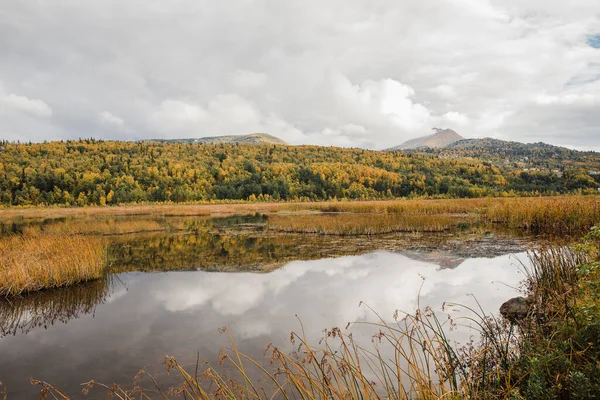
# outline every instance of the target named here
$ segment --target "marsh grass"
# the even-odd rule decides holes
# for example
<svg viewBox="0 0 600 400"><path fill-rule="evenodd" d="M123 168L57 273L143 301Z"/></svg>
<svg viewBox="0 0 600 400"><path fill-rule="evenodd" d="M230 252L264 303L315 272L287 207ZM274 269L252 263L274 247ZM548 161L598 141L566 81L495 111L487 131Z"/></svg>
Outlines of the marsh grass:
<svg viewBox="0 0 600 400"><path fill-rule="evenodd" d="M449 217L469 223L475 222L498 225L532 234L555 235L582 235L600 220L600 198L596 196L564 196L559 197L509 198L387 200L381 201L345 201L278 203L207 204L199 205L146 205L86 208L8 209L0 209L0 217L6 222L14 221L20 223L42 219L71 218L75 221L80 220L83 225L72 229L69 233L98 234L117 234L165 230L165 226L157 222L123 222L103 225L102 223L85 225L87 221L98 220L102 217L176 217L244 215L263 214L273 217L290 217L278 219L277 230L298 232L323 233L353 234L349 220L355 219L357 227L354 234L377 233L399 231L434 231L445 230ZM311 219L306 216L331 213L352 215L337 223L339 227L334 229L331 222L324 224L322 219ZM374 218L370 227L364 214L383 216ZM65 226L51 229L63 229L62 233L68 233ZM432 222L425 221L425 216L432 217ZM386 222L396 227L382 227ZM310 227L309 220L315 225Z"/></svg>
<svg viewBox="0 0 600 400"><path fill-rule="evenodd" d="M293 210L310 210L325 213L336 213L340 215L352 215L345 220L341 218L338 222L317 217L312 214L304 215L298 219L291 218L269 221L279 229L302 232L352 234L351 219L356 221L355 234L401 231L434 231L445 230L461 222L470 224L474 223L499 225L525 233L552 236L575 236L585 234L589 229L600 221L600 198L596 196L566 196L561 197L511 198L456 199L442 200L408 200L353 202L340 202L297 204L288 207Z"/></svg>
<svg viewBox="0 0 600 400"><path fill-rule="evenodd" d="M289 209L309 209L323 212L385 214L426 215L453 214L473 214L483 209L492 203L502 201L502 199L481 198L483 199L457 199L435 200L431 199L407 200L367 201L336 201L316 203L301 203L288 206Z"/></svg>
<svg viewBox="0 0 600 400"><path fill-rule="evenodd" d="M78 235L46 235L26 237L14 235L0 238L0 296L14 295L43 289L61 287L100 278L104 275L105 259L105 242L100 238L90 236L86 237Z"/></svg>
<svg viewBox="0 0 600 400"><path fill-rule="evenodd" d="M229 201L231 202L190 204L150 204L128 205L105 207L64 207L48 207L26 208L13 207L9 208L0 208L0 218L4 220L13 220L18 219L22 220L43 218L48 219L77 217L75 218L105 216L162 216L166 217L191 216L227 215L238 214L248 214L272 212L286 207L289 203L254 203Z"/></svg>
<svg viewBox="0 0 600 400"><path fill-rule="evenodd" d="M529 198L507 199L503 201L491 202L482 213L483 219L488 222L502 224L511 228L515 228L538 234L571 235L582 235L600 221L600 198L596 196L580 197L538 198Z"/></svg>
<svg viewBox="0 0 600 400"><path fill-rule="evenodd" d="M310 214L301 216L286 216L276 215L269 218L267 223L268 229L283 232L342 235L372 235L399 232L439 232L446 231L458 225L458 220L448 215L420 215L386 214L359 214L342 213L338 214ZM461 223L465 223L463 219Z"/></svg>

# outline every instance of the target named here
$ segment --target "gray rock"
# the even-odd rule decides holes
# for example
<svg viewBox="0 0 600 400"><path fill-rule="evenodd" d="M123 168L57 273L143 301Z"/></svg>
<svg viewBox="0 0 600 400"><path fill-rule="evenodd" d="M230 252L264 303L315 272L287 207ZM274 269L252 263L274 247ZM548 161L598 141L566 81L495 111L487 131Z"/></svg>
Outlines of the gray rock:
<svg viewBox="0 0 600 400"><path fill-rule="evenodd" d="M526 317L530 310L530 302L526 298L522 297L516 297L507 301L501 305L500 310L500 314L509 321L513 323L518 322L522 320Z"/></svg>

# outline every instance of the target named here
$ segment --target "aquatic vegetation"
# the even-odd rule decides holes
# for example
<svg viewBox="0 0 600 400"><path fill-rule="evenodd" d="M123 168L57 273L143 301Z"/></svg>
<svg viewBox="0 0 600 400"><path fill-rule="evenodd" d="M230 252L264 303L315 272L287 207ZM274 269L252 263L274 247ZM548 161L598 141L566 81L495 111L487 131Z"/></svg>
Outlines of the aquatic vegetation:
<svg viewBox="0 0 600 400"><path fill-rule="evenodd" d="M365 201L347 201L276 203L212 204L196 205L152 205L59 209L8 209L0 210L4 223L30 224L34 234L40 229L33 226L43 222L43 230L56 233L115 234L155 231L186 230L185 218L204 218L222 216L263 214L271 218L270 227L289 232L358 234L403 231L439 231L462 222L471 224L475 222L498 225L529 233L549 235L576 235L584 233L596 223L600 222L600 202L597 196L559 196L553 197L455 199L436 200L432 199ZM335 223L333 218L312 218L315 213L330 214L348 214ZM361 214L389 216L373 218L371 225ZM357 227L354 231L349 227L353 218ZM331 227L339 224L339 229ZM390 226L384 227L387 222Z"/></svg>
<svg viewBox="0 0 600 400"><path fill-rule="evenodd" d="M525 230L537 234L555 234L559 235L572 234L585 234L589 229L600 221L600 201L598 197L591 196L589 197L530 198L509 199L499 202L490 202L483 213L484 220L505 225L509 227Z"/></svg>
<svg viewBox="0 0 600 400"><path fill-rule="evenodd" d="M357 214L344 213L340 214L309 214L301 216L286 216L276 215L269 218L267 223L270 230L286 232L346 235L371 235L398 232L441 232L457 226L459 222L465 222L447 215L415 215L393 214Z"/></svg>
<svg viewBox="0 0 600 400"><path fill-rule="evenodd" d="M299 210L306 209L324 212L343 213L397 214L428 215L449 214L454 215L478 213L492 203L505 201L507 199L489 198L482 198L478 199L446 199L442 200L432 199L407 199L375 201L337 201L313 203L298 203L289 205L285 208Z"/></svg>
<svg viewBox="0 0 600 400"><path fill-rule="evenodd" d="M71 285L77 283L100 278L104 275L105 262L104 241L96 237L88 237L77 235L46 235L29 237L14 235L0 238L0 296L15 295L26 292Z"/></svg>

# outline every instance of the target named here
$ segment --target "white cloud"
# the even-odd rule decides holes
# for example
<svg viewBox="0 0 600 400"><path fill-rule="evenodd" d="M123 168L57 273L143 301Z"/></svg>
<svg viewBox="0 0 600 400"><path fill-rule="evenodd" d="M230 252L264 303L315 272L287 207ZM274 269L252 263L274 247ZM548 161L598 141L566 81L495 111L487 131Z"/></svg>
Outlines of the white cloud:
<svg viewBox="0 0 600 400"><path fill-rule="evenodd" d="M22 96L11 93L1 97L0 102L4 107L38 117L49 117L53 114L50 106L41 100L35 99L31 99L25 96Z"/></svg>
<svg viewBox="0 0 600 400"><path fill-rule="evenodd" d="M245 126L252 126L258 124L261 118L259 111L251 102L240 96L235 94L218 95L208 103L208 112L215 122L221 125Z"/></svg>
<svg viewBox="0 0 600 400"><path fill-rule="evenodd" d="M267 76L263 73L259 73L251 71L239 69L234 72L232 81L233 81L234 86L241 88L259 88L265 85L267 81Z"/></svg>
<svg viewBox="0 0 600 400"><path fill-rule="evenodd" d="M455 89L450 85L446 84L441 84L431 89L431 91L445 98L453 98L457 93Z"/></svg>
<svg viewBox="0 0 600 400"><path fill-rule="evenodd" d="M578 104L587 105L593 104L600 103L600 92L597 94L590 93L580 94L573 94L551 95L542 95L536 98L536 103L540 105L549 105L554 104L571 105Z"/></svg>
<svg viewBox="0 0 600 400"><path fill-rule="evenodd" d="M443 115L443 119L445 119L450 124L457 127L461 127L466 125L470 122L469 121L468 117L458 112L454 112L452 111Z"/></svg>
<svg viewBox="0 0 600 400"><path fill-rule="evenodd" d="M176 134L194 134L198 132L206 120L208 116L207 112L201 107L197 105L178 100L169 100L162 101L157 109L150 117L150 121L153 127L160 132L167 135Z"/></svg>
<svg viewBox="0 0 600 400"><path fill-rule="evenodd" d="M417 136L429 127L431 120L431 113L427 108L414 100L415 92L413 88L409 86L390 78L379 80L366 80L359 85L352 84L349 79L340 73L334 73L331 78L333 97L349 123L344 125L354 125L368 127L364 132L368 130L376 136L370 138L364 135L363 139L379 140L380 143L387 143L391 132L410 137ZM352 139L350 135L347 139Z"/></svg>
<svg viewBox="0 0 600 400"><path fill-rule="evenodd" d="M121 127L124 125L124 120L121 118L107 111L104 111L99 114L100 120L104 123Z"/></svg>

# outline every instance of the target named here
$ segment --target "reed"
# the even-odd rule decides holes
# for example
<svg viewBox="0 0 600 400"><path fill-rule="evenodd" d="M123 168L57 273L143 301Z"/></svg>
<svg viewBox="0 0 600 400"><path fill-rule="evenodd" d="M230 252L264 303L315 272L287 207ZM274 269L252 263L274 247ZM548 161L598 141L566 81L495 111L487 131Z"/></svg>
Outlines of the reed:
<svg viewBox="0 0 600 400"><path fill-rule="evenodd" d="M372 235L399 232L440 232L448 230L457 225L458 221L453 217L446 215L425 215L369 214L344 214L309 214L301 216L285 216L277 215L269 217L267 224L269 230L284 232L341 235Z"/></svg>
<svg viewBox="0 0 600 400"><path fill-rule="evenodd" d="M600 221L600 202L598 196L559 196L555 197L457 199L406 199L375 201L338 201L316 202L276 203L206 204L190 205L144 205L88 208L0 209L0 218L4 221L25 221L38 219L69 218L81 219L108 216L159 216L163 217L190 216L248 215L257 213L271 215L302 215L320 213L400 215L405 216L434 216L446 215L454 218L477 219L482 222L501 225L535 234L575 235L584 233L592 226ZM132 231L138 228L128 229Z"/></svg>
<svg viewBox="0 0 600 400"><path fill-rule="evenodd" d="M497 223L538 234L585 234L589 229L600 221L600 200L597 196L575 197L506 199L503 201L491 202L482 213L483 220L493 223Z"/></svg>
<svg viewBox="0 0 600 400"><path fill-rule="evenodd" d="M99 238L76 235L42 235L29 237L21 236L12 236L0 238L0 296L14 295L43 289L60 287L103 277L105 262L104 241Z"/></svg>
<svg viewBox="0 0 600 400"><path fill-rule="evenodd" d="M504 199L481 198L483 199L453 199L439 200L429 199L407 200L367 201L335 201L320 203L302 203L291 206L289 208L314 210L322 212L351 213L401 214L424 215L453 214L473 214L483 209L496 202L502 201Z"/></svg>
<svg viewBox="0 0 600 400"><path fill-rule="evenodd" d="M105 207L85 207L81 208L65 207L46 207L24 208L15 207L7 208L0 208L0 219L6 220L15 219L23 219L46 218L44 219L102 216L140 216L147 215L171 217L178 216L196 216L216 214L239 214L261 212L267 212L284 208L288 203L259 203L237 202L227 202L213 203L207 202L195 204L150 204L128 205Z"/></svg>
<svg viewBox="0 0 600 400"><path fill-rule="evenodd" d="M351 215L347 220L342 218L336 223L315 217L311 214L305 214L297 220L292 218L276 220L271 224L279 229L299 232L352 234L352 230L345 221L356 220L356 233L375 232L385 232L386 228L379 228L380 223L390 222L387 231L434 231L447 229L452 223L450 217L456 221L473 222L498 225L528 233L552 236L574 236L583 234L600 221L600 199L596 196L565 196L561 197L459 199L437 200L411 200L311 203L290 205L288 209L298 212L305 211ZM368 226L371 217L373 227ZM430 223L423 217L431 218ZM365 219L361 215L370 215ZM288 228L283 227L288 222Z"/></svg>

